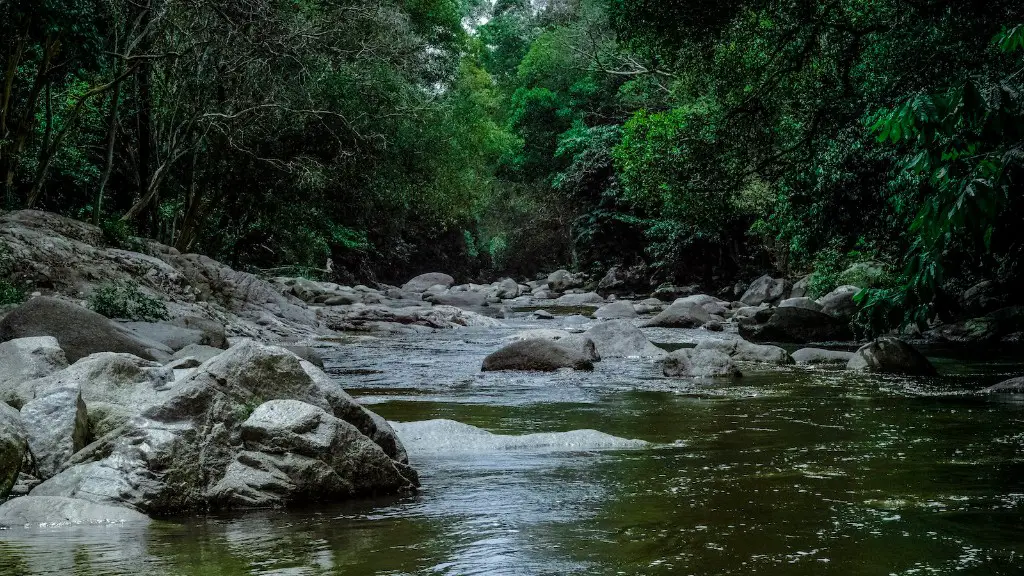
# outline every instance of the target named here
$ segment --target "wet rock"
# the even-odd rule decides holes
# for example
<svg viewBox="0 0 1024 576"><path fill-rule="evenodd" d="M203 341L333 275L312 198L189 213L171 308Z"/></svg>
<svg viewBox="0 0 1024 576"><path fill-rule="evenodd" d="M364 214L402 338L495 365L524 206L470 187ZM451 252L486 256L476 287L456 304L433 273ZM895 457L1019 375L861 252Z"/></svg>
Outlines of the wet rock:
<svg viewBox="0 0 1024 576"><path fill-rule="evenodd" d="M797 364L806 365L817 365L821 364L846 365L855 354L851 352L812 348L802 348L791 355Z"/></svg>
<svg viewBox="0 0 1024 576"><path fill-rule="evenodd" d="M27 467L23 465L22 471L19 475L9 495L10 498L14 498L26 496L37 486L41 483L41 480L30 474L25 473L24 470Z"/></svg>
<svg viewBox="0 0 1024 576"><path fill-rule="evenodd" d="M860 290L860 288L850 285L845 285L837 288L828 294L816 301L822 307L821 311L834 317L848 321L853 318L857 311L857 305L853 298Z"/></svg>
<svg viewBox="0 0 1024 576"><path fill-rule="evenodd" d="M712 317L703 307L695 302L682 300L684 301L677 301L648 321L644 325L648 327L681 328L697 328L711 321Z"/></svg>
<svg viewBox="0 0 1024 576"><path fill-rule="evenodd" d="M65 354L58 344L56 339L50 336L42 336L16 339L0 343L0 401L10 395L2 391L12 389L24 382L46 376L67 367L68 363Z"/></svg>
<svg viewBox="0 0 1024 576"><path fill-rule="evenodd" d="M501 452L519 450L565 451L616 450L643 448L649 446L647 442L616 437L593 430L576 430L567 432L539 433L520 435L505 435L497 434L460 422L441 419L406 423L392 423L402 440L413 454L439 454Z"/></svg>
<svg viewBox="0 0 1024 576"><path fill-rule="evenodd" d="M727 355L735 361L762 363L781 365L793 364L794 360L785 349L775 346L754 344L745 340L734 338L726 340L707 340L700 342L696 347L696 351L713 350L721 352Z"/></svg>
<svg viewBox="0 0 1024 576"><path fill-rule="evenodd" d="M99 504L74 498L37 496L27 496L8 501L0 506L0 525L13 528L27 526L35 527L44 525L50 527L57 526L138 523L145 524L151 522L150 518L136 511L124 507Z"/></svg>
<svg viewBox="0 0 1024 576"><path fill-rule="evenodd" d="M220 322L196 316L182 316L169 321L170 324L192 330L196 330L200 331L202 335L198 344L220 349L227 349L228 343L225 325Z"/></svg>
<svg viewBox="0 0 1024 576"><path fill-rule="evenodd" d="M599 355L603 358L663 358L667 352L656 346L635 326L628 320L609 320L598 324L587 331L585 335L594 341Z"/></svg>
<svg viewBox="0 0 1024 576"><path fill-rule="evenodd" d="M991 394L1024 394L1024 377L1015 377L986 388L981 391L982 393Z"/></svg>
<svg viewBox="0 0 1024 576"><path fill-rule="evenodd" d="M576 370L593 370L593 361L580 351L552 340L542 339L531 339L512 343L489 355L483 360L482 371L554 371L565 368L570 368Z"/></svg>
<svg viewBox="0 0 1024 576"><path fill-rule="evenodd" d="M711 378L734 378L743 376L729 356L719 350L706 349L682 349L669 354L662 362L662 369L665 376L672 377Z"/></svg>
<svg viewBox="0 0 1024 576"><path fill-rule="evenodd" d="M103 316L72 303L49 297L38 297L30 300L5 316L0 322L0 342L29 337L52 336L56 338L68 361L73 362L96 352L119 352L132 354L150 360L155 359L154 352L159 351L159 346L151 342L145 342L121 329L113 322Z"/></svg>
<svg viewBox="0 0 1024 576"><path fill-rule="evenodd" d="M552 320L555 318L553 314L545 310L538 310L533 313L533 317L537 319L546 320Z"/></svg>
<svg viewBox="0 0 1024 576"><path fill-rule="evenodd" d="M576 288L582 286L583 282L583 278L579 275L575 275L566 270L563 269L550 273L547 279L547 284L550 290L556 292L564 292L572 288Z"/></svg>
<svg viewBox="0 0 1024 576"><path fill-rule="evenodd" d="M637 318L637 313L632 302L623 300L604 305L593 313L596 319L608 320Z"/></svg>
<svg viewBox="0 0 1024 576"><path fill-rule="evenodd" d="M597 352L595 343L588 337L582 334L574 334L563 330L545 329L523 331L510 338L514 342L536 339L550 340L575 350L593 362L597 362L601 360L601 356Z"/></svg>
<svg viewBox="0 0 1024 576"><path fill-rule="evenodd" d="M554 301L557 306L574 307L601 304L605 302L604 298L593 292L588 293L576 294L565 294Z"/></svg>
<svg viewBox="0 0 1024 576"><path fill-rule="evenodd" d="M996 282L991 280L987 280L974 285L963 292L960 298L960 305L967 314L979 316L995 311L1006 306L1005 289Z"/></svg>
<svg viewBox="0 0 1024 576"><path fill-rule="evenodd" d="M310 363L320 369L324 369L324 361L323 357L317 349L309 346L304 346L293 344L281 344L280 347L292 353L301 359Z"/></svg>
<svg viewBox="0 0 1024 576"><path fill-rule="evenodd" d="M7 497L19 476L23 462L28 452L26 436L19 412L5 403L0 402L0 501Z"/></svg>
<svg viewBox="0 0 1024 576"><path fill-rule="evenodd" d="M818 312L824 311L822 305L811 299L806 297L795 297L784 300L779 303L779 308L793 307L802 308Z"/></svg>
<svg viewBox="0 0 1024 576"><path fill-rule="evenodd" d="M35 461L37 476L44 480L53 476L71 459L72 455L84 448L87 442L89 429L86 406L81 397L80 389L76 386L67 386L50 390L41 396L22 407L20 412L29 447Z"/></svg>
<svg viewBox="0 0 1024 576"><path fill-rule="evenodd" d="M775 303L783 298L787 289L787 282L783 279L775 279L768 275L766 275L753 282L740 299L741 302L749 306L758 306L764 303Z"/></svg>
<svg viewBox="0 0 1024 576"><path fill-rule="evenodd" d="M936 375L937 371L924 355L908 344L894 337L881 337L859 349L850 360L847 365L848 370L864 371L868 372L926 376Z"/></svg>
<svg viewBox="0 0 1024 576"><path fill-rule="evenodd" d="M425 292L433 286L438 285L448 288L455 284L454 278L449 275L442 273L428 273L415 277L402 286L402 290L406 292Z"/></svg>
<svg viewBox="0 0 1024 576"><path fill-rule="evenodd" d="M745 339L756 342L782 342L803 344L813 342L846 341L852 339L852 334L847 323L827 314L801 308L790 307L788 308L777 308L766 324L753 326L740 324L740 333Z"/></svg>

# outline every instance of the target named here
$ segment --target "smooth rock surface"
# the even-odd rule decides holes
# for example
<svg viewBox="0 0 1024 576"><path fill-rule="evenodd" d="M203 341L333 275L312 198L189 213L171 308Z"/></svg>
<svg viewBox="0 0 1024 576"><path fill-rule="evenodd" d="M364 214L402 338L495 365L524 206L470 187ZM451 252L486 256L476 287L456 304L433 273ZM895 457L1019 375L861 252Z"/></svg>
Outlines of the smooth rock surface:
<svg viewBox="0 0 1024 576"><path fill-rule="evenodd" d="M8 501L0 506L0 526L17 527L93 525L133 523L151 523L150 517L128 508L94 503L82 499L42 496L25 496Z"/></svg>
<svg viewBox="0 0 1024 576"><path fill-rule="evenodd" d="M780 342L804 344L814 342L845 341L852 339L853 335L849 328L848 323L825 313L801 308L789 307L776 309L766 324L753 326L740 324L740 333L745 339L757 342Z"/></svg>
<svg viewBox="0 0 1024 576"><path fill-rule="evenodd" d="M860 371L921 376L930 376L938 374L935 368L925 356L908 344L894 337L880 337L859 349L850 360L847 365L847 369Z"/></svg>
<svg viewBox="0 0 1024 576"><path fill-rule="evenodd" d="M669 377L708 378L734 378L739 377L743 375L728 355L720 351L712 349L680 349L668 355L662 362L662 370L664 375Z"/></svg>
<svg viewBox="0 0 1024 576"><path fill-rule="evenodd" d="M834 317L846 320L850 320L857 313L857 305L854 300L854 296L861 290L857 286L845 285L837 288L828 294L817 300L817 302L821 307L821 311Z"/></svg>
<svg viewBox="0 0 1024 576"><path fill-rule="evenodd" d="M593 315L595 318L603 320L626 319L637 318L637 313L632 302L624 300L607 304L596 310Z"/></svg>
<svg viewBox="0 0 1024 576"><path fill-rule="evenodd" d="M780 365L792 364L794 360L787 351L782 348L775 346L755 344L741 339L736 338L725 340L706 340L701 342L696 346L695 350L713 350L724 353L735 361L744 362L764 363Z"/></svg>
<svg viewBox="0 0 1024 576"><path fill-rule="evenodd" d="M753 282L739 300L747 306L758 306L764 303L774 303L782 299L785 294L787 286L786 280L772 278L769 274L759 278Z"/></svg>
<svg viewBox="0 0 1024 576"><path fill-rule="evenodd" d="M595 343L598 354L603 358L661 358L665 356L666 352L652 343L643 332L628 320L610 320L598 324L587 331L585 335Z"/></svg>
<svg viewBox="0 0 1024 576"><path fill-rule="evenodd" d="M76 452L86 446L89 430L86 406L82 399L80 388L76 386L66 386L50 390L41 396L23 406L20 411L29 447L35 461L37 477L43 480L50 478L60 471Z"/></svg>
<svg viewBox="0 0 1024 576"><path fill-rule="evenodd" d="M445 288L451 287L455 282L454 278L447 274L434 272L420 275L410 280L402 286L402 290L408 292L425 292L433 286L439 285Z"/></svg>
<svg viewBox="0 0 1024 576"><path fill-rule="evenodd" d="M46 376L67 367L68 363L66 357L57 340L51 336L20 338L0 343L0 401L9 395L3 391L12 389L24 382Z"/></svg>
<svg viewBox="0 0 1024 576"><path fill-rule="evenodd" d="M650 327L679 328L698 328L713 320L711 315L697 302L682 300L673 303L643 325Z"/></svg>
<svg viewBox="0 0 1024 576"><path fill-rule="evenodd" d="M15 484L22 468L22 464L28 451L25 431L18 411L4 403L0 401L0 500L6 498Z"/></svg>
<svg viewBox="0 0 1024 576"><path fill-rule="evenodd" d="M851 352L812 348L803 348L796 351L791 355L797 364L808 365L827 364L846 365L855 354Z"/></svg>
<svg viewBox="0 0 1024 576"><path fill-rule="evenodd" d="M580 351L552 340L542 339L531 339L512 343L489 355L483 360L482 371L553 371L565 368L570 368L576 370L593 370L593 361Z"/></svg>

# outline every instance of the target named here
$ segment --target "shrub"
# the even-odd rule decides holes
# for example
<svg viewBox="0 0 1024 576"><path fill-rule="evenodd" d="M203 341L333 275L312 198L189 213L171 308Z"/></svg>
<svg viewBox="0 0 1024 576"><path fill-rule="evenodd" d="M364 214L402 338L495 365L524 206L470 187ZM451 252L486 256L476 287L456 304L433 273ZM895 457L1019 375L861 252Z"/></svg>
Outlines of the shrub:
<svg viewBox="0 0 1024 576"><path fill-rule="evenodd" d="M93 291L88 298L88 305L90 309L109 318L118 318L136 321L155 321L168 319L168 313L165 304L159 300L147 295L141 291L136 283L129 281L115 281L117 282L102 285Z"/></svg>
<svg viewBox="0 0 1024 576"><path fill-rule="evenodd" d="M18 304L24 300L24 291L11 280L14 270L14 263L8 247L4 244L0 244L0 305Z"/></svg>

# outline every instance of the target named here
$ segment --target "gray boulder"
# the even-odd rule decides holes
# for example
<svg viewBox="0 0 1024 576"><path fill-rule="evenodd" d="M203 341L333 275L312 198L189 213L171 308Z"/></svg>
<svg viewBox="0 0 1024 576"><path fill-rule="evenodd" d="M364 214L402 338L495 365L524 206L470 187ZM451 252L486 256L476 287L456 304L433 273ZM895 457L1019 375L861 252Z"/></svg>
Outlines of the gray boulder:
<svg viewBox="0 0 1024 576"><path fill-rule="evenodd" d="M698 328L713 320L712 316L699 304L692 301L681 300L675 302L643 325L650 327L679 328Z"/></svg>
<svg viewBox="0 0 1024 576"><path fill-rule="evenodd" d="M298 444L281 438L278 451L260 452L260 446L273 448L273 441L264 439L255 444L247 441L245 422L262 405L271 400L296 400L319 408L334 419L319 418L326 426L338 428L340 419L359 434L345 432L350 457L346 466L364 466L366 462L376 462L374 470L339 471L333 464L300 468L311 472L364 475L379 479L379 494L411 490L418 484L415 472L406 465L406 453L390 425L380 417L359 405L322 371L285 350L245 340L206 363L172 388L168 397L76 454L70 466L33 490L32 495L78 497L95 502L122 504L150 514L168 514L200 509L260 506L266 499L247 500L254 485L245 480L287 480L289 461L296 462L306 454L289 454ZM285 481L266 486L280 502L296 502L318 498L301 491L302 487ZM309 430L293 429L295 435ZM270 474L258 477L259 469Z"/></svg>
<svg viewBox="0 0 1024 576"><path fill-rule="evenodd" d="M696 347L696 351L713 350L721 352L727 355L735 361L785 365L793 363L793 358L782 348L775 346L754 344L745 340L735 338L726 340L707 340L700 342Z"/></svg>
<svg viewBox="0 0 1024 576"><path fill-rule="evenodd" d="M813 274L805 276L796 282L790 292L790 298L799 298L807 296L810 284Z"/></svg>
<svg viewBox="0 0 1024 576"><path fill-rule="evenodd" d="M441 293L432 295L426 298L430 302L436 305L454 306L460 308L471 308L482 307L487 304L487 293L476 291L453 291L449 290Z"/></svg>
<svg viewBox="0 0 1024 576"><path fill-rule="evenodd" d="M176 352L171 358L172 361L190 357L196 359L201 363L206 361L222 353L222 349L200 344L192 344Z"/></svg>
<svg viewBox="0 0 1024 576"><path fill-rule="evenodd" d="M986 388L981 391L982 393L991 394L1024 394L1024 377L1015 377Z"/></svg>
<svg viewBox="0 0 1024 576"><path fill-rule="evenodd" d="M782 342L803 344L813 342L844 341L852 339L853 335L849 328L848 323L827 314L801 308L790 307L776 309L765 325L752 325L740 324L740 333L745 339L756 342Z"/></svg>
<svg viewBox="0 0 1024 576"><path fill-rule="evenodd" d="M780 308L793 307L802 308L818 312L822 312L823 307L815 301L806 297L794 297L782 301L778 304Z"/></svg>
<svg viewBox="0 0 1024 576"><path fill-rule="evenodd" d="M29 447L35 459L37 477L44 480L53 476L62 469L74 454L86 446L89 429L86 406L81 397L80 389L76 386L67 386L51 390L21 408L21 415Z"/></svg>
<svg viewBox="0 0 1024 576"><path fill-rule="evenodd" d="M520 287L518 283L508 277L497 284L496 289L496 296L501 299L513 299L520 296Z"/></svg>
<svg viewBox="0 0 1024 576"><path fill-rule="evenodd" d="M764 303L774 303L780 300L784 297L787 287L787 282L783 279L775 279L768 275L764 275L753 282L740 299L742 303L748 306L758 306Z"/></svg>
<svg viewBox="0 0 1024 576"><path fill-rule="evenodd" d="M859 349L846 365L849 370L919 376L932 376L938 374L934 367L925 356L908 344L894 337L885 336L877 339Z"/></svg>
<svg viewBox="0 0 1024 576"><path fill-rule="evenodd" d="M221 349L227 349L228 343L225 325L220 322L196 316L183 316L170 320L170 324L192 330L199 330L202 334L202 338L199 344Z"/></svg>
<svg viewBox="0 0 1024 576"><path fill-rule="evenodd" d="M832 364L837 365L846 365L855 354L851 352L812 348L802 348L791 355L797 364L806 365Z"/></svg>
<svg viewBox="0 0 1024 576"><path fill-rule="evenodd" d="M163 352L152 342L144 341L118 327L115 323L103 316L72 303L49 297L36 297L23 304L5 316L0 322L0 342L29 337L52 336L57 339L69 362L74 362L88 355L99 352L123 352L151 360L156 358L155 352Z"/></svg>
<svg viewBox="0 0 1024 576"><path fill-rule="evenodd" d="M555 300L555 305L569 307L585 306L589 305L605 303L605 299L598 294L593 292L579 294L565 294Z"/></svg>
<svg viewBox="0 0 1024 576"><path fill-rule="evenodd" d="M292 344L281 344L279 347L287 350L301 359L310 363L320 369L324 369L324 362L323 357L315 347Z"/></svg>
<svg viewBox="0 0 1024 576"><path fill-rule="evenodd" d="M16 339L0 343L0 395L5 395L3 390L11 389L24 382L46 376L67 367L68 363L65 354L58 344L56 339L50 336L42 336Z"/></svg>
<svg viewBox="0 0 1024 576"><path fill-rule="evenodd" d="M428 273L415 277L402 286L402 291L407 292L421 293L426 291L437 284L449 289L456 282L452 276L442 273Z"/></svg>
<svg viewBox="0 0 1024 576"><path fill-rule="evenodd" d="M662 369L665 376L672 377L705 378L734 378L739 377L743 375L728 355L720 351L711 349L680 349L668 355L662 362Z"/></svg>
<svg viewBox="0 0 1024 576"><path fill-rule="evenodd" d="M28 451L27 441L25 431L18 411L4 403L0 401L0 500L4 499L9 495L17 480Z"/></svg>
<svg viewBox="0 0 1024 576"><path fill-rule="evenodd" d="M850 285L845 285L837 288L828 294L817 300L822 309L821 311L834 317L848 321L853 318L857 311L857 306L854 300L854 296L861 290L858 287Z"/></svg>
<svg viewBox="0 0 1024 576"><path fill-rule="evenodd" d="M610 320L598 324L587 331L585 335L595 343L599 355L603 358L662 358L667 354L664 350L656 346L635 326L629 320Z"/></svg>
<svg viewBox="0 0 1024 576"><path fill-rule="evenodd" d="M597 351L595 343L590 338L583 334L574 334L563 330L547 329L538 329L536 330L528 330L515 335L510 339L515 342L536 339L541 339L550 340L575 350L593 362L601 361L601 357Z"/></svg>
<svg viewBox="0 0 1024 576"><path fill-rule="evenodd" d="M546 339L530 339L512 343L487 356L484 360L482 366L482 371L554 371L564 368L570 368L576 370L593 370L593 361L581 351L555 341Z"/></svg>
<svg viewBox="0 0 1024 576"><path fill-rule="evenodd" d="M0 526L15 527L44 525L49 526L119 524L132 523L145 524L151 522L150 518L139 512L124 507L99 504L80 499L60 497L34 496L27 496L10 500L0 506Z"/></svg>
<svg viewBox="0 0 1024 576"><path fill-rule="evenodd" d="M566 270L561 269L549 274L547 280L547 284L550 290L556 292L563 292L569 289L578 287L582 285L582 279Z"/></svg>
<svg viewBox="0 0 1024 576"><path fill-rule="evenodd" d="M603 306L594 312L594 318L605 320L624 319L637 318L637 313L632 302L624 300L610 303Z"/></svg>
<svg viewBox="0 0 1024 576"><path fill-rule="evenodd" d="M182 349L187 346L203 344L207 337L202 330L186 328L163 322L123 322L118 326L141 340L157 342L174 352Z"/></svg>

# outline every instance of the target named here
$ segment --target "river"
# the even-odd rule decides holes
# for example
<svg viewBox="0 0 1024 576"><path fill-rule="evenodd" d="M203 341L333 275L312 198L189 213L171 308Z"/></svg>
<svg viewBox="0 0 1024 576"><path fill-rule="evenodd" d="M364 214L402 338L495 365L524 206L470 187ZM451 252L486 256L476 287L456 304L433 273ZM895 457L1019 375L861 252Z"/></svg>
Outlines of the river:
<svg viewBox="0 0 1024 576"><path fill-rule="evenodd" d="M505 436L590 429L623 438L647 441L646 447L607 446L594 434L515 441L442 422L420 425L420 430L451 431L443 447L428 441L408 441L412 463L421 473L423 490L415 496L157 523L147 528L104 527L38 528L0 531L0 574L296 575L343 574L469 574L916 575L941 574L1024 575L1024 403L992 400L973 392L1024 370L1019 351L928 351L943 375L932 380L869 376L817 368L751 369L736 383L698 383L664 379L649 361L605 359L593 373L480 374L480 360L515 331L542 325L520 318L506 328L471 329L349 343L331 352L326 367L353 395L393 422L449 419ZM649 334L655 342L678 345L707 336L696 330L652 330Z"/></svg>

